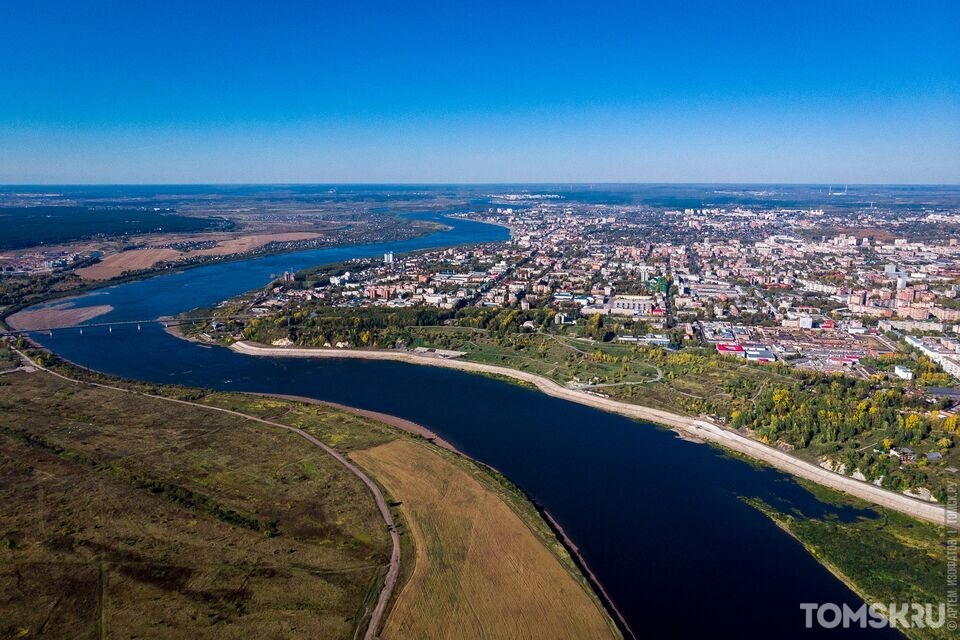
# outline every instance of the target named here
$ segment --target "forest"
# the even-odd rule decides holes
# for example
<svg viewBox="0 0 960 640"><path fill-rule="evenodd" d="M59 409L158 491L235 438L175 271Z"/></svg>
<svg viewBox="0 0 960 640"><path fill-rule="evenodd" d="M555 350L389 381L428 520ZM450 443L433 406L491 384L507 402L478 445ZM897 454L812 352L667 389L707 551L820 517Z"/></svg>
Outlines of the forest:
<svg viewBox="0 0 960 640"><path fill-rule="evenodd" d="M228 230L235 226L233 222L222 218L206 217L195 217L143 209L125 208L101 209L73 206L44 206L40 207L0 207L0 227L5 231L0 237L0 249L15 249L41 245L49 245L94 238L132 235L156 232L181 233L215 230Z"/></svg>

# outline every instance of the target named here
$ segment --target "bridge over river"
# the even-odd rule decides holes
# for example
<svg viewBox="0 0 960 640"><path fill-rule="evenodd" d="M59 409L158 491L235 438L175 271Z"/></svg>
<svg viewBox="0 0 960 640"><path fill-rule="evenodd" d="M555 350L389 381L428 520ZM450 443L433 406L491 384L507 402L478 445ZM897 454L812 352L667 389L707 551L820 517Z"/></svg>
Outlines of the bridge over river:
<svg viewBox="0 0 960 640"><path fill-rule="evenodd" d="M20 329L0 329L0 336L28 336L32 334L43 333L51 336L56 332L71 330L78 331L82 334L84 329L101 328L108 328L111 332L114 327L136 326L138 331L146 324L162 324L164 328L192 324L199 322L242 320L251 319L250 315L238 315L217 318L211 317L164 317L149 319L123 320L96 322L90 322L39 329L24 328Z"/></svg>

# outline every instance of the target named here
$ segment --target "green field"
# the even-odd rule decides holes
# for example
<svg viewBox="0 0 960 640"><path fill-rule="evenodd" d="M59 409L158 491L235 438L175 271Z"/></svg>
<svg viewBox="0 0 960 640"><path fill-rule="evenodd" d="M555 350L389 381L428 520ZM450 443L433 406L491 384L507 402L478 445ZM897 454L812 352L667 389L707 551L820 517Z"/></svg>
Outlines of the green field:
<svg viewBox="0 0 960 640"><path fill-rule="evenodd" d="M720 417L727 417L732 410L750 404L742 389L756 390L779 382L794 382L788 372L778 368L748 363L739 359L719 357L709 349L690 349L674 352L659 348L612 342L603 342L551 333L513 333L501 336L489 331L459 327L416 327L410 329L414 337L413 345L453 349L467 351L463 359L518 369L546 377L562 384L573 383L616 399L688 415L713 414Z"/></svg>

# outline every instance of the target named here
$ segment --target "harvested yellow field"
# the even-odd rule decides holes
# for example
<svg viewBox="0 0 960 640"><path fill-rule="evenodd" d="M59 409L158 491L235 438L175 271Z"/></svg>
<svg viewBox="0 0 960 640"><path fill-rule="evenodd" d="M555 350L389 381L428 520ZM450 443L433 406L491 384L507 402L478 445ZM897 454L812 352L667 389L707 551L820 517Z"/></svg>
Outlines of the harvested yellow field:
<svg viewBox="0 0 960 640"><path fill-rule="evenodd" d="M97 263L77 270L76 273L85 280L102 280L116 277L128 271L135 271L149 268L158 262L179 259L183 254L175 249L163 248L148 248L125 251L107 256Z"/></svg>
<svg viewBox="0 0 960 640"><path fill-rule="evenodd" d="M211 248L185 251L162 247L150 247L130 250L106 256L98 263L77 270L76 273L85 280L103 280L117 277L126 272L147 269L162 261L172 261L211 256L224 256L244 253L255 250L274 242L295 242L318 238L321 234L310 232L286 232L248 235L238 237L220 238L209 236L203 239L217 239L217 245Z"/></svg>
<svg viewBox="0 0 960 640"><path fill-rule="evenodd" d="M401 439L350 454L371 473L401 505L400 510L414 545L414 568L399 593L382 631L383 639L435 638L484 639L547 638L616 638L620 635L596 599L491 486L492 481L468 472L465 467L415 441ZM412 563L405 556L401 563Z"/></svg>

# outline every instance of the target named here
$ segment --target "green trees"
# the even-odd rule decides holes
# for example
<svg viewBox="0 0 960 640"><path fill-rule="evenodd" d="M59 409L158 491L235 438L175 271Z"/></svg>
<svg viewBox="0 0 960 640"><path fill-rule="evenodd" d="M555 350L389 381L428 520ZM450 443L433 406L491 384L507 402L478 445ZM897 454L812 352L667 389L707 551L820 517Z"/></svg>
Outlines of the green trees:
<svg viewBox="0 0 960 640"><path fill-rule="evenodd" d="M38 366L43 367L48 367L54 362L54 357L49 352L43 351L38 353L34 356L34 360Z"/></svg>
<svg viewBox="0 0 960 640"><path fill-rule="evenodd" d="M439 325L454 312L425 306L406 308L369 307L352 309L324 307L316 309L283 310L272 316L248 320L243 330L243 335L246 339L269 343L279 338L289 338L299 345L308 346L322 346L328 343L344 342L354 346L392 347L397 340L410 340L409 327Z"/></svg>
<svg viewBox="0 0 960 640"><path fill-rule="evenodd" d="M898 435L894 441L918 442L929 434L932 426L929 420L917 412L903 413L906 408L917 407L917 399L904 397L897 389L871 389L871 382L838 375L800 378L794 386L770 388L761 391L750 405L737 415L734 426L769 431L771 436L797 447L806 447L812 444L844 443L866 432L894 429Z"/></svg>
<svg viewBox="0 0 960 640"><path fill-rule="evenodd" d="M779 388L772 393L772 400L774 411L777 415L783 415L788 412L791 406L791 395L789 389Z"/></svg>
<svg viewBox="0 0 960 640"><path fill-rule="evenodd" d="M885 388L877 380L858 380L848 376L812 374L793 372L794 383L767 387L756 393L751 402L732 414L732 427L752 429L757 438L769 443L785 442L798 449L811 449L817 457L824 455L843 466L848 474L858 469L870 482L882 478L885 486L899 490L925 485L936 493L942 488L940 465L928 464L924 456L915 464L902 464L897 458L887 455L891 448L913 448L918 451L949 451L953 446L960 420L955 414L942 419L919 394L907 394L896 388ZM743 398L746 389L741 385L727 385L734 395Z"/></svg>
<svg viewBox="0 0 960 640"><path fill-rule="evenodd" d="M948 417L942 422L941 427L944 431L949 433L956 434L958 433L958 426L960 426L960 418L957 414L953 414Z"/></svg>
<svg viewBox="0 0 960 640"><path fill-rule="evenodd" d="M589 317L586 324L586 335L596 340L603 342L609 342L615 338L616 334L612 327L607 327L608 319L602 314L594 314Z"/></svg>

